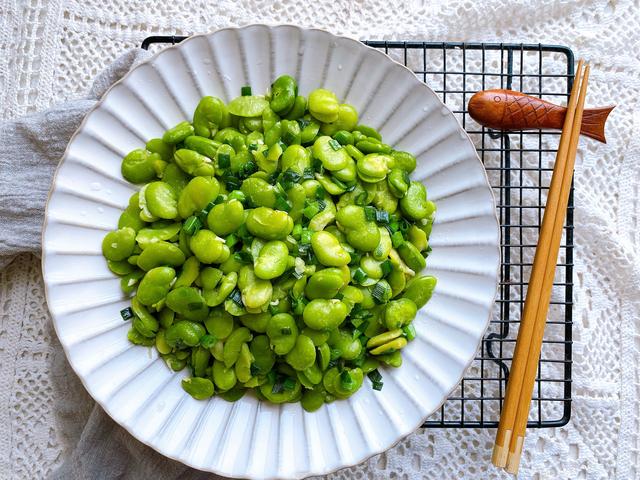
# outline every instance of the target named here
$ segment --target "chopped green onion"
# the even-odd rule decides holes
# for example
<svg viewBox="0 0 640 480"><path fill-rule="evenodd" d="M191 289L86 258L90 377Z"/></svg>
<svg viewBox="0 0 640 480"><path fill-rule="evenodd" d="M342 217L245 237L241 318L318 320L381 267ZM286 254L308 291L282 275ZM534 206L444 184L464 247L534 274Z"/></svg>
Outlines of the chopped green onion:
<svg viewBox="0 0 640 480"><path fill-rule="evenodd" d="M286 145L283 149L287 149L286 148L287 145L291 145L295 140L295 136L292 132L287 130L282 135L282 142Z"/></svg>
<svg viewBox="0 0 640 480"><path fill-rule="evenodd" d="M275 315L279 313L280 313L280 311L278 305L269 304L268 309L268 310L271 315Z"/></svg>
<svg viewBox="0 0 640 480"><path fill-rule="evenodd" d="M379 223L385 224L389 223L389 215L387 211L381 210L376 210L375 216L375 220Z"/></svg>
<svg viewBox="0 0 640 480"><path fill-rule="evenodd" d="M392 234L399 230L399 226L398 222L394 221L390 223L386 225L385 225L390 234Z"/></svg>
<svg viewBox="0 0 640 480"><path fill-rule="evenodd" d="M225 169L230 167L230 154L228 153L219 153L218 156L218 164L219 168L221 168Z"/></svg>
<svg viewBox="0 0 640 480"><path fill-rule="evenodd" d="M342 300L344 297L345 296L341 293L337 293L334 297L335 299Z"/></svg>
<svg viewBox="0 0 640 480"><path fill-rule="evenodd" d="M134 317L133 311L132 311L131 307L127 307L127 308L121 310L120 313L123 320L125 321L129 320Z"/></svg>
<svg viewBox="0 0 640 480"><path fill-rule="evenodd" d="M429 245L428 245L425 251L426 251L427 255L432 252L432 247Z"/></svg>
<svg viewBox="0 0 640 480"><path fill-rule="evenodd" d="M291 205L287 199L285 195L284 197L281 193L276 196L275 208L278 210L282 210L288 212L291 210Z"/></svg>
<svg viewBox="0 0 640 480"><path fill-rule="evenodd" d="M246 224L242 224L238 229L236 232L236 235L245 241L250 241L253 237L248 230L246 226Z"/></svg>
<svg viewBox="0 0 640 480"><path fill-rule="evenodd" d="M334 139L342 145L345 145L349 143L349 140L353 141L352 135L347 131L343 130L340 130L334 134Z"/></svg>
<svg viewBox="0 0 640 480"><path fill-rule="evenodd" d="M282 327L280 331L281 334L287 336L292 334L292 331L290 327Z"/></svg>
<svg viewBox="0 0 640 480"><path fill-rule="evenodd" d="M280 148L281 152L278 155L278 159L282 153L283 152L287 149L288 145L286 144L281 140L277 142L277 144Z"/></svg>
<svg viewBox="0 0 640 480"><path fill-rule="evenodd" d="M353 379L349 373L349 372L345 370L340 375L340 380L342 388L349 391L354 387L354 383Z"/></svg>
<svg viewBox="0 0 640 480"><path fill-rule="evenodd" d="M384 280L380 280L379 282L375 284L371 291L371 294L375 300L379 303L385 303L389 301L391 297L392 293L389 283Z"/></svg>
<svg viewBox="0 0 640 480"><path fill-rule="evenodd" d="M200 339L200 345L205 348L207 348L207 349L212 347L216 344L218 340L215 336L207 334L204 334Z"/></svg>
<svg viewBox="0 0 640 480"><path fill-rule="evenodd" d="M203 302L192 302L187 304L187 309L190 311L195 311L200 309L204 306Z"/></svg>
<svg viewBox="0 0 640 480"><path fill-rule="evenodd" d="M354 329L353 334L353 338L357 338L365 332L369 325L369 321L365 320L363 320L361 324Z"/></svg>
<svg viewBox="0 0 640 480"><path fill-rule="evenodd" d="M294 390L296 382L292 378L288 377L284 380L283 385L284 389L288 391Z"/></svg>
<svg viewBox="0 0 640 480"><path fill-rule="evenodd" d="M240 190L235 190L231 192L227 195L227 200L231 200L234 199L239 201L243 204L246 200L246 197L244 193Z"/></svg>
<svg viewBox="0 0 640 480"><path fill-rule="evenodd" d="M241 184L241 180L235 176L231 175L223 175L221 178L225 183L227 190L235 190L240 188Z"/></svg>
<svg viewBox="0 0 640 480"><path fill-rule="evenodd" d="M252 91L251 86L247 86L249 85L241 87L241 96L250 96L252 95Z"/></svg>
<svg viewBox="0 0 640 480"><path fill-rule="evenodd" d="M310 167L306 168L305 167L302 178L304 180L315 179L314 169Z"/></svg>
<svg viewBox="0 0 640 480"><path fill-rule="evenodd" d="M206 216L211 210L215 205L215 200L213 200L208 203L202 211L201 213Z"/></svg>
<svg viewBox="0 0 640 480"><path fill-rule="evenodd" d="M299 224L295 224L291 234L294 238L299 239L301 239L300 238L302 231L302 225L298 223Z"/></svg>
<svg viewBox="0 0 640 480"><path fill-rule="evenodd" d="M302 130L312 123L308 120L304 118L299 118L297 121L299 125L301 130Z"/></svg>
<svg viewBox="0 0 640 480"><path fill-rule="evenodd" d="M303 209L303 214L306 218L311 219L317 214L320 212L320 208L319 208L317 203L313 202Z"/></svg>
<svg viewBox="0 0 640 480"><path fill-rule="evenodd" d="M340 150L342 147L342 145L338 141L334 139L330 139L328 142L328 143L334 151Z"/></svg>
<svg viewBox="0 0 640 480"><path fill-rule="evenodd" d="M320 200L324 200L326 196L326 191L320 186L316 189L315 194L315 198Z"/></svg>
<svg viewBox="0 0 640 480"><path fill-rule="evenodd" d="M326 207L327 206L327 202L325 200L321 199L317 199L317 203L319 210L319 211L323 211Z"/></svg>
<svg viewBox="0 0 640 480"><path fill-rule="evenodd" d="M382 390L383 386L383 382L372 382L372 388L377 391L378 391Z"/></svg>
<svg viewBox="0 0 640 480"><path fill-rule="evenodd" d="M313 232L307 229L303 229L300 236L300 243L304 245L309 244L311 243L311 239Z"/></svg>
<svg viewBox="0 0 640 480"><path fill-rule="evenodd" d="M376 219L376 211L375 207L369 206L365 206L364 209L366 219L370 221L375 221Z"/></svg>
<svg viewBox="0 0 640 480"><path fill-rule="evenodd" d="M356 196L355 200L355 204L359 206L364 206L366 203L368 197L368 193L365 191Z"/></svg>
<svg viewBox="0 0 640 480"><path fill-rule="evenodd" d="M249 252L241 250L235 253L234 254L234 259L240 263L247 264L249 264L253 262L253 258L251 254Z"/></svg>
<svg viewBox="0 0 640 480"><path fill-rule="evenodd" d="M203 224L199 218L195 216L191 216L186 219L183 225L183 229L187 234L192 236L196 233L202 228Z"/></svg>
<svg viewBox="0 0 640 480"><path fill-rule="evenodd" d="M380 266L381 269L383 274L383 277L386 277L392 270L392 265L390 259L387 259L381 263Z"/></svg>
<svg viewBox="0 0 640 480"><path fill-rule="evenodd" d="M396 248L404 243L404 238L401 231L397 231L392 234L391 238L393 247Z"/></svg>
<svg viewBox="0 0 640 480"><path fill-rule="evenodd" d="M234 234L232 233L225 238L225 244L230 248L237 244L238 243L240 239Z"/></svg>
<svg viewBox="0 0 640 480"><path fill-rule="evenodd" d="M239 306L244 307L244 305L242 299L242 295L239 289L235 288L229 295L229 299L230 299Z"/></svg>
<svg viewBox="0 0 640 480"><path fill-rule="evenodd" d="M348 188L346 184L341 181L337 178L332 176L331 180L335 185L344 190L345 190Z"/></svg>
<svg viewBox="0 0 640 480"><path fill-rule="evenodd" d="M253 363L252 363L250 367L250 372L252 376L256 376L262 373L262 369L257 365Z"/></svg>
<svg viewBox="0 0 640 480"><path fill-rule="evenodd" d="M357 251L356 252L350 253L351 258L350 265L359 265L360 262L362 257L362 253Z"/></svg>
<svg viewBox="0 0 640 480"><path fill-rule="evenodd" d="M250 175L254 173L258 170L257 164L252 160L247 161L242 167L242 172L245 177Z"/></svg>
<svg viewBox="0 0 640 480"><path fill-rule="evenodd" d="M324 168L322 162L318 159L314 159L312 165L314 171L319 173L323 173L324 172Z"/></svg>
<svg viewBox="0 0 640 480"><path fill-rule="evenodd" d="M251 153L252 152L258 149L258 144L254 143L250 143L252 144L249 144L248 149Z"/></svg>
<svg viewBox="0 0 640 480"><path fill-rule="evenodd" d="M273 394L277 394L283 392L284 390L284 386L282 381L280 380L282 379L278 379L274 384L272 388L272 392Z"/></svg>
<svg viewBox="0 0 640 480"><path fill-rule="evenodd" d="M402 328L404 334L409 342L414 339L415 339L417 333L415 328L413 324L410 324Z"/></svg>
<svg viewBox="0 0 640 480"><path fill-rule="evenodd" d="M398 222L399 226L399 230L403 232L407 231L408 230L410 226L408 222L406 220L402 219Z"/></svg>
<svg viewBox="0 0 640 480"><path fill-rule="evenodd" d="M350 192L354 190L357 184L357 182L354 182L350 184L345 184L346 186L346 192Z"/></svg>
<svg viewBox="0 0 640 480"><path fill-rule="evenodd" d="M297 172L296 171L291 169L288 169L284 172L283 177L290 181L297 182L301 179L301 175Z"/></svg>
<svg viewBox="0 0 640 480"><path fill-rule="evenodd" d="M377 369L374 369L367 374L368 378L373 382L380 382L382 381L382 377L380 373Z"/></svg>
<svg viewBox="0 0 640 480"><path fill-rule="evenodd" d="M354 272L353 276L353 280L357 283L361 284L367 279L367 275L362 268L358 267Z"/></svg>
<svg viewBox="0 0 640 480"><path fill-rule="evenodd" d="M292 296L292 305L291 307L294 314L298 315L302 315L302 314L307 303L305 299L301 297L296 297Z"/></svg>
<svg viewBox="0 0 640 480"><path fill-rule="evenodd" d="M340 349L336 348L332 348L330 351L330 359L332 360L336 360L341 357L343 352Z"/></svg>

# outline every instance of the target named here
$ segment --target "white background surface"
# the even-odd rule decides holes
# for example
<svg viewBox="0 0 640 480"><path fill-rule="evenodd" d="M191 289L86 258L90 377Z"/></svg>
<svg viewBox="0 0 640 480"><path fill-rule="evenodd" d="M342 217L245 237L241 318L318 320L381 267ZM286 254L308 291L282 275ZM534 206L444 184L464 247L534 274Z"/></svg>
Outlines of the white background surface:
<svg viewBox="0 0 640 480"><path fill-rule="evenodd" d="M640 89L640 7L632 1L563 2L559 1L521 2L489 1L409 2L391 7L386 0L311 2L268 1L136 2L117 0L58 2L1 0L0 5L0 113L5 120L83 95L95 74L119 54L151 34L186 34L259 21L270 23L288 22L321 27L357 38L544 42L566 44L593 63L588 104L619 103L607 126L608 146L582 141L576 172L576 247L573 418L567 428L528 432L520 478L635 478L637 474L638 432L638 322L640 318L640 234L638 230L640 166L637 93ZM0 274L0 478L43 478L60 464L76 444L92 403L69 368L53 332L45 305L38 259L22 255ZM337 473L335 478L508 478L489 465L494 430L421 430L388 452L354 469Z"/></svg>

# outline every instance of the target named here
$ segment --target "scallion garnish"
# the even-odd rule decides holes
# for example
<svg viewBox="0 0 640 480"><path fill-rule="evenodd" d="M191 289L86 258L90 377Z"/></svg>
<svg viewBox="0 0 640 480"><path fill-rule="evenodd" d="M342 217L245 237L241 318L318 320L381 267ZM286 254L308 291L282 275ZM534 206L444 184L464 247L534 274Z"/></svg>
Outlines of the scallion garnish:
<svg viewBox="0 0 640 480"><path fill-rule="evenodd" d="M370 221L375 221L376 219L376 211L375 207L369 206L365 206L364 209L366 219Z"/></svg>
<svg viewBox="0 0 640 480"><path fill-rule="evenodd" d="M230 154L228 153L219 153L218 156L218 167L224 169L229 168L230 166Z"/></svg>
<svg viewBox="0 0 640 480"><path fill-rule="evenodd" d="M253 263L253 259L252 254L248 252L243 250L241 250L235 253L234 254L234 259L240 263L247 264Z"/></svg>
<svg viewBox="0 0 640 480"><path fill-rule="evenodd" d="M380 280L379 282L375 284L371 291L371 294L375 300L379 303L384 303L388 302L391 298L392 292L389 283L384 280Z"/></svg>
<svg viewBox="0 0 640 480"><path fill-rule="evenodd" d="M304 245L309 244L311 243L311 239L313 232L307 229L303 229L300 235L300 243Z"/></svg>
<svg viewBox="0 0 640 480"><path fill-rule="evenodd" d="M368 276L367 275L362 268L359 267L354 271L353 276L353 280L357 283L361 284L366 280Z"/></svg>
<svg viewBox="0 0 640 480"><path fill-rule="evenodd" d="M389 223L389 215L387 211L381 210L376 210L375 217L375 219L378 223L387 224Z"/></svg>
<svg viewBox="0 0 640 480"><path fill-rule="evenodd" d="M291 210L291 205L285 196L281 194L276 195L275 209L280 210L288 212Z"/></svg>
<svg viewBox="0 0 640 480"><path fill-rule="evenodd" d="M387 259L381 263L380 266L381 269L383 274L383 277L386 277L392 270L392 265L390 259Z"/></svg>
<svg viewBox="0 0 640 480"><path fill-rule="evenodd" d="M410 324L402 328L404 334L409 342L414 339L415 339L417 333L415 328L413 324Z"/></svg>
<svg viewBox="0 0 640 480"><path fill-rule="evenodd" d="M304 169L302 179L305 180L315 179L314 169L310 167Z"/></svg>
<svg viewBox="0 0 640 480"><path fill-rule="evenodd" d="M229 299L231 300L239 306L244 307L244 305L242 299L242 295L239 289L235 288L229 295Z"/></svg>
<svg viewBox="0 0 640 480"><path fill-rule="evenodd" d="M340 150L342 147L342 145L338 141L334 139L330 139L328 142L328 143L334 151Z"/></svg>
<svg viewBox="0 0 640 480"><path fill-rule="evenodd" d="M247 86L249 85L241 87L241 96L250 96L252 95L252 91L251 86Z"/></svg>
<svg viewBox="0 0 640 480"><path fill-rule="evenodd" d="M295 387L296 382L292 378L288 377L283 381L283 386L285 390L290 391L294 389Z"/></svg>
<svg viewBox="0 0 640 480"><path fill-rule="evenodd" d="M401 231L397 231L392 234L391 238L393 247L396 248L403 244L405 241Z"/></svg>
<svg viewBox="0 0 640 480"><path fill-rule="evenodd" d="M215 336L208 334L204 334L200 339L200 345L205 348L209 348L213 347L218 340Z"/></svg>
<svg viewBox="0 0 640 480"><path fill-rule="evenodd" d="M133 311L132 311L131 307L127 307L127 308L121 310L120 313L123 320L124 321L130 320L130 319L134 317Z"/></svg>
<svg viewBox="0 0 640 480"><path fill-rule="evenodd" d="M282 135L282 141L285 145L284 149L286 149L286 146L291 145L295 140L295 136L292 132L287 130Z"/></svg>
<svg viewBox="0 0 640 480"><path fill-rule="evenodd" d="M202 228L203 224L199 218L195 216L191 216L186 219L183 225L183 229L188 235L192 236L196 233Z"/></svg>

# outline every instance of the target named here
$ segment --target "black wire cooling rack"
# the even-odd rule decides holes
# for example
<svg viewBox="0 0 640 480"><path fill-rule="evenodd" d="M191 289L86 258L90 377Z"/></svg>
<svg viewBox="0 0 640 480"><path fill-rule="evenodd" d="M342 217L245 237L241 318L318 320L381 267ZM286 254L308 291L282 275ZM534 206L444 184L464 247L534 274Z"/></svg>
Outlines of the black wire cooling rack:
<svg viewBox="0 0 640 480"><path fill-rule="evenodd" d="M494 88L514 89L560 104L566 104L573 80L574 58L571 50L563 46L535 44L447 43L412 41L363 41L367 45L379 49L406 66L435 91L454 112L474 143L493 187L501 226L502 257L501 278L494 314L478 354L464 379L440 409L425 422L424 427L497 427L531 267L559 138L558 131L496 132L480 126L467 114L467 102L476 91ZM528 427L559 427L569 422L571 411L573 254L573 191L572 187L548 320L529 419ZM149 49L151 45L177 43L187 38L182 36L151 36L142 41L142 48Z"/></svg>

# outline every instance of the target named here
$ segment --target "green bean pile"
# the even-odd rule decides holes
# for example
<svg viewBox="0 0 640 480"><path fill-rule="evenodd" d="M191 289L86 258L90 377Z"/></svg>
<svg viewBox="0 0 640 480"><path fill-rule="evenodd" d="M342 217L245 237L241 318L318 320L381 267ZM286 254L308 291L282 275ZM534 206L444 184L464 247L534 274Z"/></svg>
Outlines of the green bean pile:
<svg viewBox="0 0 640 480"><path fill-rule="evenodd" d="M418 275L425 265L435 208L422 184L409 178L417 163L412 154L390 148L375 129L358 123L358 114L352 105L340 104L334 92L317 88L306 97L299 95L295 79L285 74L273 82L270 95L257 97L248 86L226 106L221 99L206 95L197 105L191 122L182 122L124 157L120 170L126 180L143 186L132 196L118 223L118 229L107 234L101 247L110 270L121 277L122 290L131 297L131 306L120 313L133 323L127 338L136 345L154 346L170 368L177 372L189 366L192 376L181 381L184 390L199 400L216 395L233 402L251 388L260 399L276 403L300 401L304 409L312 412L328 401L347 398L360 388L366 374L377 391L383 386L378 366L401 366L401 349L417 335L412 322L417 312L430 298L437 279Z"/></svg>

